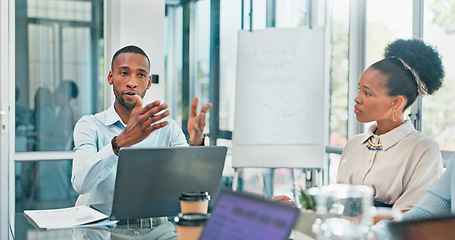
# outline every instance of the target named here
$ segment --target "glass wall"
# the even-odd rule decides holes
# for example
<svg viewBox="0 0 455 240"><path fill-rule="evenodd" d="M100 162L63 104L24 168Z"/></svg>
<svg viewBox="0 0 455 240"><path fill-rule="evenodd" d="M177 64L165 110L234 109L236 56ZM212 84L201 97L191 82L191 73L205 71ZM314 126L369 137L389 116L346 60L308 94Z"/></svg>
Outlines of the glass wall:
<svg viewBox="0 0 455 240"><path fill-rule="evenodd" d="M266 10L267 3L266 5L267 0L253 0L251 1L234 1L237 2L242 2L244 3L243 10L244 8L243 14L244 24L243 22L244 29L262 29L266 28L266 14L267 8ZM220 0L223 1L230 1L228 0ZM243 8L240 8L236 10L240 10ZM249 17L252 16L252 18Z"/></svg>
<svg viewBox="0 0 455 240"><path fill-rule="evenodd" d="M437 48L441 55L446 74L444 79L443 86L436 92L432 95L423 97L423 120L422 122L423 132L437 140L442 150L446 150L455 151L455 137L453 133L455 132L455 106L449 103L455 102L455 97L453 93L455 90L455 71L453 67L455 64L455 51L453 45L455 38L455 33L453 13L455 10L455 1L445 1L429 0L424 2L424 21L423 32L424 40Z"/></svg>
<svg viewBox="0 0 455 240"><path fill-rule="evenodd" d="M95 113L103 107L103 98L104 66L103 60L104 48L102 36L103 30L103 0L84 1L28 0L16 0L16 129L15 147L17 155L26 152L59 151L72 151L73 147L72 133L75 122L83 115ZM49 161L37 161L39 154L33 155L22 154L21 161L16 161L16 212L24 209L69 206L73 204L77 195L72 188L70 181L71 173L71 160Z"/></svg>
<svg viewBox="0 0 455 240"><path fill-rule="evenodd" d="M166 101L169 105L170 113L171 117L177 121L180 125L182 121L181 111L182 95L181 97L182 81L182 47L183 43L182 18L182 7L178 5L166 5L164 24L165 24L164 31L164 46L165 68L165 97Z"/></svg>
<svg viewBox="0 0 455 240"><path fill-rule="evenodd" d="M308 8L309 0L276 0L276 27L298 27L307 26L308 22Z"/></svg>
<svg viewBox="0 0 455 240"><path fill-rule="evenodd" d="M348 101L348 73L349 61L348 57L349 43L349 0L343 0L341 1L334 1L332 9L331 38L330 81L331 85L330 90L330 137L329 141L331 145L344 146L347 141L347 121L348 115L347 111Z"/></svg>
<svg viewBox="0 0 455 240"><path fill-rule="evenodd" d="M329 144L341 148L347 143L348 95L349 46L349 0L340 0L338 1L333 1L331 16L331 31L330 78L330 97L329 130ZM330 183L335 183L337 170L339 164L340 154L329 154L329 178Z"/></svg>
<svg viewBox="0 0 455 240"><path fill-rule="evenodd" d="M209 94L210 60L210 0L197 1L195 12L195 28L198 33L194 38L194 48L196 49L194 59L193 77L194 81L194 94L200 98L201 103L209 103Z"/></svg>
<svg viewBox="0 0 455 240"><path fill-rule="evenodd" d="M235 95L235 88L237 65L237 35L242 26L241 17L241 8L242 10L241 0L222 0L220 8L220 89L223 89L220 92L220 115L219 113L220 124L219 128L222 130L233 131L234 127L234 117Z"/></svg>
<svg viewBox="0 0 455 240"><path fill-rule="evenodd" d="M194 55L192 59L192 72L193 86L194 90L190 92L199 97L200 106L210 102L209 95L210 69L210 12L210 0L203 0L197 2L195 6L194 17L194 34L191 38L193 41ZM209 122L207 122L204 132L208 132L209 127ZM210 110L208 114L210 118Z"/></svg>
<svg viewBox="0 0 455 240"><path fill-rule="evenodd" d="M384 50L387 44L398 38L412 38L412 18L413 0L404 0L400 1L388 0L376 0L370 1L367 1L367 18L366 22L367 26L366 47L365 52L366 60L365 65L366 67L383 58Z"/></svg>

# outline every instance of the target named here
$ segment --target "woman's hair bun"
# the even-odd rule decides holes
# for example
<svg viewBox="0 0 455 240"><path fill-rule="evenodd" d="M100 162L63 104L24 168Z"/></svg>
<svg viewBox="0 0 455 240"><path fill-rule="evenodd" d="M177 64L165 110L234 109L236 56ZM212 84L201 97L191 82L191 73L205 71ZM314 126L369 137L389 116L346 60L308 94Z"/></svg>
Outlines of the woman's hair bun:
<svg viewBox="0 0 455 240"><path fill-rule="evenodd" d="M384 57L389 58L394 57L399 58L409 65L415 71L416 71L420 78L426 85L428 93L431 94L442 86L442 80L444 77L444 70L441 57L435 48L418 39L398 39L388 45L385 50Z"/></svg>

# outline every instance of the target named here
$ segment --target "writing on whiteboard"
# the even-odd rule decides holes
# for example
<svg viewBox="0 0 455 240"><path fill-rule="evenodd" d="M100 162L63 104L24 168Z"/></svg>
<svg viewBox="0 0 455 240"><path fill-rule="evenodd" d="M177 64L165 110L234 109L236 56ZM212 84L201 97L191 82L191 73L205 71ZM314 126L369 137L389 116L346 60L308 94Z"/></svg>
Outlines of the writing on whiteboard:
<svg viewBox="0 0 455 240"><path fill-rule="evenodd" d="M265 31L257 31L253 32L245 31L239 32L238 58L236 94L234 139L235 144L271 144L275 145L310 144L322 144L323 134L324 89L323 48L322 34L315 34L299 29L285 29L285 35L282 29L269 29Z"/></svg>

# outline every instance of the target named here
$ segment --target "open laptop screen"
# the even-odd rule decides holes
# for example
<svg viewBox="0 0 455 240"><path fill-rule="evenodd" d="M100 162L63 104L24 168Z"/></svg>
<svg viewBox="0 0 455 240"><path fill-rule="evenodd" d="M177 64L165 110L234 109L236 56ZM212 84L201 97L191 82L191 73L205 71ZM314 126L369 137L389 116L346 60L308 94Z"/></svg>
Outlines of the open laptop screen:
<svg viewBox="0 0 455 240"><path fill-rule="evenodd" d="M218 200L200 238L202 240L214 240L212 239L224 240L239 239L237 240L248 239L274 240L287 239L299 215L299 209L282 203L267 200L260 196L245 193L241 193L223 190L220 195Z"/></svg>
<svg viewBox="0 0 455 240"><path fill-rule="evenodd" d="M144 218L151 217L176 216L180 211L180 202L179 197L182 192L189 191L201 191L208 192L211 197L211 201L215 201L219 192L222 175L227 149L225 146L209 146L205 147L180 147L158 148L124 148L120 149L112 207L112 211L110 217L111 220Z"/></svg>

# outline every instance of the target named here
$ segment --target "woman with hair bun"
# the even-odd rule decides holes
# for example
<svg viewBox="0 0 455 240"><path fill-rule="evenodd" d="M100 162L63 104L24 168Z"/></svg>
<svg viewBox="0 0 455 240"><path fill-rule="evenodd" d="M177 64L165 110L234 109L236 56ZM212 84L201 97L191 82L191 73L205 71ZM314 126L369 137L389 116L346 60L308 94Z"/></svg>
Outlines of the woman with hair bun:
<svg viewBox="0 0 455 240"><path fill-rule="evenodd" d="M373 64L363 72L358 83L359 91L355 101L355 112L357 120L362 123L376 122L368 129L368 133L356 135L348 141L343 151L338 171L337 182L356 185L368 185L374 188L375 192L374 199L375 206L390 207L406 211L421 201L426 196L426 190L436 182L442 173L442 159L438 143L431 138L416 130L410 120L405 119L404 113L415 101L418 97L433 93L441 87L444 74L441 58L434 48L417 39L406 40L400 39L389 44L385 50L384 59Z"/></svg>

